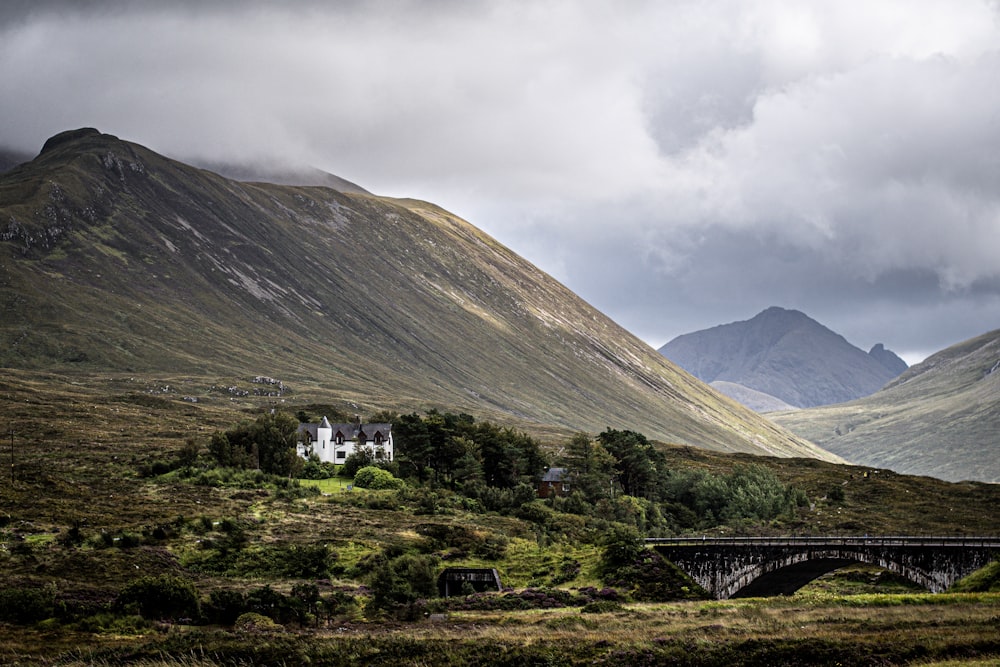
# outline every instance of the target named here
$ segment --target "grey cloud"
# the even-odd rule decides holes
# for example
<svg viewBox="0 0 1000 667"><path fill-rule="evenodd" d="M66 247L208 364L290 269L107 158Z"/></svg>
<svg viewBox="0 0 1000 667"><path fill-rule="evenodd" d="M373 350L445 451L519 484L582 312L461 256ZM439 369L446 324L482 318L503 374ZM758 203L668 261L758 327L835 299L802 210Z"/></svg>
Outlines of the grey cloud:
<svg viewBox="0 0 1000 667"><path fill-rule="evenodd" d="M464 2L195 2L0 2L0 144L36 152L48 135L88 124L181 158L280 162L317 165L378 193L421 197L453 209L541 266L652 344L694 328L749 317L770 304L798 308L837 330L902 350L930 350L997 327L1000 263L1000 24L997 4L924 0L877 3L681 2L664 3Z"/></svg>

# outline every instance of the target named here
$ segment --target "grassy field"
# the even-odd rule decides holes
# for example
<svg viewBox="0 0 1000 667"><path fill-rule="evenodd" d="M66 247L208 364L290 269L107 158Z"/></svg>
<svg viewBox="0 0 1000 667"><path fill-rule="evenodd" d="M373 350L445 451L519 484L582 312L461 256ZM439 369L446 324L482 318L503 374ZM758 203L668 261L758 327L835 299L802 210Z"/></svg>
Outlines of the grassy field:
<svg viewBox="0 0 1000 667"><path fill-rule="evenodd" d="M471 664L622 665L664 664L683 665L996 665L1000 659L1000 595L920 595L805 596L777 599L625 605L610 613L588 613L572 608L512 612L462 612L406 624L342 621L333 626L294 632L282 628L253 632L202 627L158 626L97 635L48 628L6 629L0 659L5 664L109 665L113 664L170 665L267 664L467 665Z"/></svg>

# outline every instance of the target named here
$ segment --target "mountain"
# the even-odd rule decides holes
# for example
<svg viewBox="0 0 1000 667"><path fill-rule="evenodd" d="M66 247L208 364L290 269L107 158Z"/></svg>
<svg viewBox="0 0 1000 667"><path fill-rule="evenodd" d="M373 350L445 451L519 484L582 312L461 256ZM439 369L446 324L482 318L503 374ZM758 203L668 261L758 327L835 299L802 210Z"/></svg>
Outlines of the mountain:
<svg viewBox="0 0 1000 667"><path fill-rule="evenodd" d="M878 343L870 350L868 354L877 361L891 373L895 377L903 373L908 369L908 365L901 358L891 351L884 348L883 343Z"/></svg>
<svg viewBox="0 0 1000 667"><path fill-rule="evenodd" d="M927 475L950 481L971 480L1000 483L1000 330L996 330L946 349L915 365L875 394L852 402L788 413L770 415L778 423L857 464L889 468L901 473Z"/></svg>
<svg viewBox="0 0 1000 667"><path fill-rule="evenodd" d="M795 407L809 407L846 401L873 393L899 374L895 369L900 363L905 370L905 362L879 344L868 354L851 344L842 337L798 311L771 307L749 320L722 325L677 337L660 348L659 352L703 381L710 383L723 382L738 385L766 395L765 400L751 401L751 405L769 405L775 399Z"/></svg>
<svg viewBox="0 0 1000 667"><path fill-rule="evenodd" d="M338 400L358 410L419 410L435 407L474 414L524 428L599 431L607 427L633 429L660 440L726 451L838 459L723 397L679 369L548 276L465 221L432 204L318 187L237 182L162 156L139 145L87 128L63 133L48 140L37 158L0 176L0 366L56 374L81 382L113 376L140 380L167 397L196 401L235 400L247 378L280 389L281 401Z"/></svg>

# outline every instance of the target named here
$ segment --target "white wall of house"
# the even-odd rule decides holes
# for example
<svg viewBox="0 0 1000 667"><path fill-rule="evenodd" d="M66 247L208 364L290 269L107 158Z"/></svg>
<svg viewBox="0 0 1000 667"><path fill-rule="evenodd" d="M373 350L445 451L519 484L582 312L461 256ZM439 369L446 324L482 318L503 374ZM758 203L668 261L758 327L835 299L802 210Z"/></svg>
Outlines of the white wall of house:
<svg viewBox="0 0 1000 667"><path fill-rule="evenodd" d="M321 423L315 427L315 440L311 435L311 429L304 429L300 426L297 448L298 455L308 459L310 452L316 455L321 462L343 464L347 458L363 447L369 448L377 460L394 460L394 449L390 425L380 425L364 424L360 425L360 432L366 436L363 443L355 437L359 430L357 425L350 424L333 425L324 417Z"/></svg>

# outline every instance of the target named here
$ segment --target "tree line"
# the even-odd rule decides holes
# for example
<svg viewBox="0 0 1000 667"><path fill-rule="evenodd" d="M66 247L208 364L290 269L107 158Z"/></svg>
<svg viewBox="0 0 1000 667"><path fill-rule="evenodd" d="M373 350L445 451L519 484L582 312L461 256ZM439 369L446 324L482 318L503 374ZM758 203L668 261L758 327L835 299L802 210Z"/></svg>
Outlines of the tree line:
<svg viewBox="0 0 1000 667"><path fill-rule="evenodd" d="M647 534L668 534L738 522L765 522L791 513L808 500L802 491L783 484L768 468L758 465L738 466L723 475L696 468L671 468L664 453L638 431L607 429L595 438L580 432L569 441L558 458L550 458L535 439L525 433L467 415L431 410L423 415L379 413L379 420L393 423L394 461L380 461L363 449L348 457L341 472L352 478L365 467L380 467L410 485L451 491L476 501L487 511L517 512L529 517L539 513L523 506L536 501L536 485L550 464L565 468L563 482L569 491L545 502L557 512L598 517L633 525ZM257 468L270 474L296 476L305 471L329 476L335 470L300 460L295 451L298 419L282 413L268 414L213 435L208 449L219 465L241 468ZM381 483L381 488L395 488L395 483Z"/></svg>

